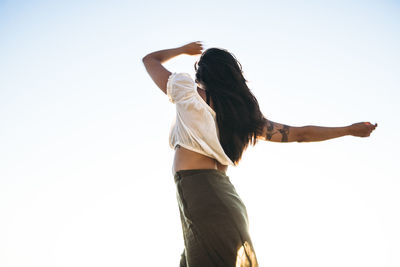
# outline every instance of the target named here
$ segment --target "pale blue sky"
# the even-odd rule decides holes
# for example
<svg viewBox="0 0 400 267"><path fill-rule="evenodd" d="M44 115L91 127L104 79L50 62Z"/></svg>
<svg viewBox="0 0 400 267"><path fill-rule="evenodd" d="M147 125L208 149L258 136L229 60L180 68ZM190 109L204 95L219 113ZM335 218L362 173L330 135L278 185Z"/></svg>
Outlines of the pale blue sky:
<svg viewBox="0 0 400 267"><path fill-rule="evenodd" d="M172 172L173 151L168 145L168 134L175 112L174 106L152 82L141 63L141 57L150 52L199 40L209 47L223 47L234 53L242 64L245 76L265 115L272 120L296 126L307 125L342 126L361 121L377 122L379 126L370 138L346 137L325 142L292 144L261 143L245 152L241 163L227 172L248 209L253 242L261 266L333 266L394 267L400 265L400 210L398 154L400 65L400 3L395 1L200 1L89 1L0 1L0 266L177 266L183 243ZM194 73L193 64L197 57L181 56L165 64L170 71Z"/></svg>

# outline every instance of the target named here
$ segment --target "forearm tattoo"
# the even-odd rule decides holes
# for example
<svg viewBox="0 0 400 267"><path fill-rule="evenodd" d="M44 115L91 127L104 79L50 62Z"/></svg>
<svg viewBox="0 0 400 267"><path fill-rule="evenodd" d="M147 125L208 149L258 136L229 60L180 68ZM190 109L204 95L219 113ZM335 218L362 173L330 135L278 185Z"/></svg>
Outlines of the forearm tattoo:
<svg viewBox="0 0 400 267"><path fill-rule="evenodd" d="M290 127L286 125L284 125L283 129L279 129L278 131L280 132L282 136L282 140L280 141L285 142L289 141L288 140L289 130Z"/></svg>
<svg viewBox="0 0 400 267"><path fill-rule="evenodd" d="M276 129L276 128L275 124L271 121L267 121L267 127L266 138L267 140L271 140L273 135L274 135L279 132L280 133L282 137L281 142L288 142L288 138L290 127L286 125L281 125L284 127L281 129Z"/></svg>
<svg viewBox="0 0 400 267"><path fill-rule="evenodd" d="M266 138L267 140L271 140L272 136L277 132L273 132L274 127L274 123L270 121L267 121L267 131Z"/></svg>

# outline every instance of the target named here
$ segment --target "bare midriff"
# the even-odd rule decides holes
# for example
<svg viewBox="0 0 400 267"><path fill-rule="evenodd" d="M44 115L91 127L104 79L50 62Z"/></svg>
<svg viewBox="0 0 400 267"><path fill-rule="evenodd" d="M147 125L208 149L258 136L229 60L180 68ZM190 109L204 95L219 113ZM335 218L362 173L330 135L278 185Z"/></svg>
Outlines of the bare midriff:
<svg viewBox="0 0 400 267"><path fill-rule="evenodd" d="M216 169L221 171L226 172L228 166L220 163L215 159L187 149L178 145L175 148L175 153L173 165L174 173L180 170L199 169Z"/></svg>

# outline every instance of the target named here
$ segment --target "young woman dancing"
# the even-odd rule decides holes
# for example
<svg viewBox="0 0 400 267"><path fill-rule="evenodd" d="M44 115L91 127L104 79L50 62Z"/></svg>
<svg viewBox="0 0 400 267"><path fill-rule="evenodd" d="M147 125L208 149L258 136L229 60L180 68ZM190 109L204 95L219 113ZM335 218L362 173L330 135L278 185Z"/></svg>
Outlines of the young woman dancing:
<svg viewBox="0 0 400 267"><path fill-rule="evenodd" d="M249 144L254 145L260 140L279 142L306 142L321 141L348 135L367 137L378 126L367 122L362 122L343 127L326 127L312 126L296 127L274 122L264 117L254 96L248 87L242 73L242 67L233 55L224 49L210 48L202 53L203 48L201 42L193 42L180 47L153 52L142 58L147 71L155 83L176 107L176 119L170 131L169 145L176 150L172 170L175 180L185 247L181 257L180 266L197 267L225 266L229 267L250 266L258 266L256 256L248 230L248 220L246 208L226 173L228 165L236 166L240 160L243 152ZM202 56L195 64L196 76L194 81L188 73L171 73L161 64L172 58L181 54Z"/></svg>

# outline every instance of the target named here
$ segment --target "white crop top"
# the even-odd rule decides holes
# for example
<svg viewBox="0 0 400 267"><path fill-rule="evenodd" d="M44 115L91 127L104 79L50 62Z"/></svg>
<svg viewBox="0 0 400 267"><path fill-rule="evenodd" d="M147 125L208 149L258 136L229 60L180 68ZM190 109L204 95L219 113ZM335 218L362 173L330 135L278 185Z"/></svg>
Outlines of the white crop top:
<svg viewBox="0 0 400 267"><path fill-rule="evenodd" d="M197 85L188 73L172 73L169 78L167 84L167 94L170 101L176 105L176 117L174 122L171 127L169 135L169 146L174 149L177 144L185 148L210 157L215 159L223 165L235 165L225 153L220 143L218 129L216 119L216 115L214 111L203 99L197 92Z"/></svg>

